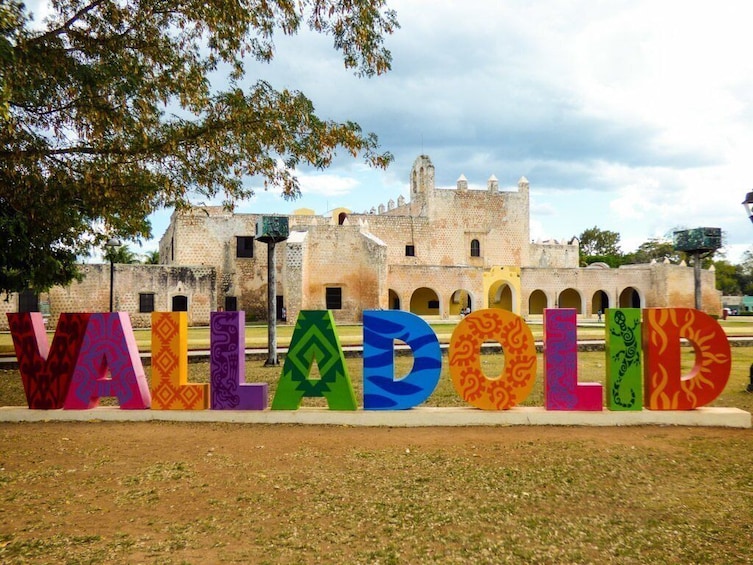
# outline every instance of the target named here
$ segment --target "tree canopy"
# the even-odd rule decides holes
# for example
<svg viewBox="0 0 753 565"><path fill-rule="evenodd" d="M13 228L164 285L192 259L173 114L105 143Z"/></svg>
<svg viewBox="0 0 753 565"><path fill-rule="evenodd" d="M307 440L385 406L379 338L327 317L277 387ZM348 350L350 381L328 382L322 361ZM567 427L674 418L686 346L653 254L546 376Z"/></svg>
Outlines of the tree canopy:
<svg viewBox="0 0 753 565"><path fill-rule="evenodd" d="M674 244L671 240L659 238L652 238L641 244L635 251L624 255L624 263L649 263L653 260L658 262L662 262L667 259L674 264L678 264L685 259L685 253L675 250Z"/></svg>
<svg viewBox="0 0 753 565"><path fill-rule="evenodd" d="M357 123L328 121L317 116L312 102L301 92L277 89L262 80L246 86L244 60L273 61L275 35L294 35L303 26L332 37L334 48L342 53L345 66L361 76L379 75L390 68L391 58L383 39L398 27L396 15L383 0L100 0L52 0L52 12L41 28L33 26L24 4L10 0L0 7L0 250L0 291L19 291L29 286L39 291L77 277L76 259L113 236L132 241L151 236L148 215L163 206L186 206L192 194L210 198L220 196L228 204L253 195L247 177L262 177L266 186L292 199L300 193L295 167L306 165L326 169L339 149L376 167L387 167L392 155L380 151L376 135L363 132ZM210 80L225 87L217 90Z"/></svg>
<svg viewBox="0 0 753 565"><path fill-rule="evenodd" d="M721 291L723 295L739 295L743 294L743 287L750 284L750 278L746 277L741 266L731 264L725 260L713 261L715 272L716 289Z"/></svg>
<svg viewBox="0 0 753 565"><path fill-rule="evenodd" d="M144 254L144 264L151 264L156 265L160 263L159 256L159 251L155 250L154 251L150 251Z"/></svg>
<svg viewBox="0 0 753 565"><path fill-rule="evenodd" d="M121 245L113 247L106 244L103 258L106 262L110 262L124 264L132 264L141 263L139 256L127 245Z"/></svg>
<svg viewBox="0 0 753 565"><path fill-rule="evenodd" d="M579 246L580 260L581 264L589 264L597 261L604 262L613 267L619 266L622 253L619 247L620 237L619 233L607 230L602 230L595 226L583 231L578 238L580 243Z"/></svg>

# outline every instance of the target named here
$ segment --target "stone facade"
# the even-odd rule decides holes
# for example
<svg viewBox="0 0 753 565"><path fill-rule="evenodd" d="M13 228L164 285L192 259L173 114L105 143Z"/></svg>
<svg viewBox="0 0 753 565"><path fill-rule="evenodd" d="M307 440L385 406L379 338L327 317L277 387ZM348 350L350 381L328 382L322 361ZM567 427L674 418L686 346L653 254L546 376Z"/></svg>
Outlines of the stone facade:
<svg viewBox="0 0 753 565"><path fill-rule="evenodd" d="M278 318L285 307L288 320L295 320L300 309L331 309L337 322L359 322L365 309L400 309L439 319L458 317L464 308L502 307L525 317L542 315L544 307L573 307L582 316L594 316L606 307L691 307L695 304L693 268L667 264L631 265L612 270L602 263L582 269L578 265L578 242L531 242L529 181L522 177L514 190L501 190L495 176L490 177L485 190L471 190L462 175L453 189L436 188L434 168L428 156L417 157L410 175L410 200L400 197L360 214L341 207L323 216L303 208L288 216L289 238L275 245ZM116 265L115 308L131 313L134 326L149 325L139 297L152 292L156 311L188 306L190 325L207 325L211 309L243 309L249 322L266 320L268 245L255 239L259 214L235 214L220 207L197 207L174 213L159 246L161 266ZM87 265L86 280L64 289L53 289L46 297L52 319L61 311L107 310L109 293L109 265ZM721 295L715 288L714 271L702 272L703 309L714 316L721 313Z"/></svg>
<svg viewBox="0 0 753 565"><path fill-rule="evenodd" d="M188 267L161 265L116 264L114 268L113 287L113 310L129 312L133 327L149 327L151 323L151 311L142 312L144 306L150 306L155 311L173 311L183 302L187 306L189 325L208 325L210 312L216 308L216 270L212 267ZM82 266L83 280L64 287L57 286L38 296L38 308L46 316L48 328L55 329L59 315L64 312L107 312L109 308L110 284L110 264L88 264ZM18 311L19 295L12 295L7 302L0 301L0 329L8 330L7 317L3 313Z"/></svg>

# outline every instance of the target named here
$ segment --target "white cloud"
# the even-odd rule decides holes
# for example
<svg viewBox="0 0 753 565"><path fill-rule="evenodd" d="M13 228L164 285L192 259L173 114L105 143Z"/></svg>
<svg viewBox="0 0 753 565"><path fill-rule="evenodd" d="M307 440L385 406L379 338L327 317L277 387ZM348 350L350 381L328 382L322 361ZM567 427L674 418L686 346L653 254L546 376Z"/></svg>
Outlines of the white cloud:
<svg viewBox="0 0 753 565"><path fill-rule="evenodd" d="M350 194L358 185L358 181L352 177L344 177L333 174L323 174L315 175L303 174L299 175L299 179L302 193L330 197L341 197Z"/></svg>

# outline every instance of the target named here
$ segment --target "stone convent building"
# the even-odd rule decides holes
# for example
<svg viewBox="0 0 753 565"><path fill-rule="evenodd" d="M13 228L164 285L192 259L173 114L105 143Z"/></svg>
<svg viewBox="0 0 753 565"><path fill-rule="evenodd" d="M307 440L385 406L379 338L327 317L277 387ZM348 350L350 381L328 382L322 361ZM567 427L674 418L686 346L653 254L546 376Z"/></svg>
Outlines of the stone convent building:
<svg viewBox="0 0 753 565"><path fill-rule="evenodd" d="M458 318L464 309L503 308L527 318L541 316L545 308L560 307L575 308L581 317L594 317L607 307L694 307L694 269L666 263L633 265L612 269L603 264L579 268L578 240L531 242L529 229L530 201L528 180L521 178L515 190L501 190L494 175L488 180L486 190L471 190L462 175L453 189L435 187L435 169L427 155L416 158L410 174L410 201L400 197L366 213L356 213L341 207L321 216L308 209L300 209L288 217L289 238L275 247L278 318L285 308L288 321L294 321L300 310L330 309L339 323L360 322L364 309L399 309L436 319ZM174 213L159 246L160 265L116 265L115 309L130 312L134 327L148 325L151 310L188 310L190 325L208 325L211 310L245 310L247 322L266 320L268 246L256 239L257 214L234 214L221 207L198 207ZM65 289L53 289L47 298L52 319L61 311L107 311L109 266L90 265L86 280ZM714 271L702 272L703 309L712 315L721 313L721 295L715 288Z"/></svg>
<svg viewBox="0 0 753 565"><path fill-rule="evenodd" d="M278 316L284 306L291 321L301 309L331 309L337 322L359 322L363 309L399 309L439 319L458 317L463 309L504 308L525 317L541 315L545 307L574 307L583 316L594 316L608 307L694 306L693 269L669 264L638 265L609 270L604 264L579 269L578 242L531 242L529 225L530 211L529 182L521 177L516 191L501 190L494 175L488 180L486 190L469 190L467 180L462 175L454 189L436 188L434 166L427 155L416 158L410 176L410 200L392 200L367 213L354 213L342 207L321 216L302 208L289 217L289 240L276 246ZM266 319L268 245L254 240L258 214L233 214L217 206L174 214L160 244L160 259L168 265L212 266L216 269L216 307L246 310L248 320ZM722 301L714 286L714 273L703 272L704 309L718 315Z"/></svg>

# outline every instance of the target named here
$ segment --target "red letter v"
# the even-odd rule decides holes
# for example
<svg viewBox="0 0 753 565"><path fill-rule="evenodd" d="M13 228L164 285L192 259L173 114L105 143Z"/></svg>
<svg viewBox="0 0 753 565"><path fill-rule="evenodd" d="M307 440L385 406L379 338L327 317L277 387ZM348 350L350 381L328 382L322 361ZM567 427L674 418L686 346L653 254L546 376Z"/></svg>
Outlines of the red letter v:
<svg viewBox="0 0 753 565"><path fill-rule="evenodd" d="M32 409L58 409L63 407L89 319L90 314L86 313L61 314L50 349L41 313L35 312L31 313L8 313L7 315L28 405Z"/></svg>

